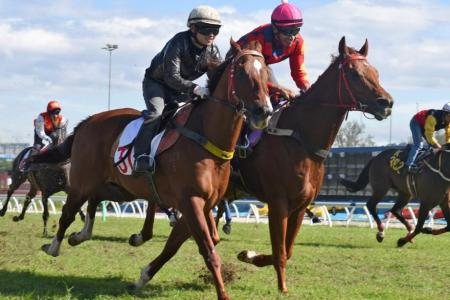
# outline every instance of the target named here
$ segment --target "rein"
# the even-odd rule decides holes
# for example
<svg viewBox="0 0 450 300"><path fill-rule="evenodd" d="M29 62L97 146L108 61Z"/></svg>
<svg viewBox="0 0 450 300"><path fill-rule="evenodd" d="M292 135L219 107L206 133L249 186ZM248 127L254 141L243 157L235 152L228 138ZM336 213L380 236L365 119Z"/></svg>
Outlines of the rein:
<svg viewBox="0 0 450 300"><path fill-rule="evenodd" d="M234 75L235 69L237 62L242 56L246 55L250 55L264 58L261 53L257 51L253 50L244 49L237 54L231 61L231 65L227 75L228 83L227 96L227 100L223 100L212 96L207 96L208 101L212 101L223 105L229 108L234 109L237 114L243 115L246 111L245 105L242 99L241 99L236 96L236 92L234 88ZM210 153L217 157L221 159L227 160L231 160L234 155L234 151L228 151L221 149L215 145L205 137L183 126L175 124L175 128L179 131L180 134L192 140L202 146L206 150ZM232 99L237 99L236 104L231 102Z"/></svg>
<svg viewBox="0 0 450 300"><path fill-rule="evenodd" d="M364 113L363 105L357 101L355 96L351 88L345 72L345 66L354 61L361 60L367 61L366 57L360 54L352 54L347 56L343 61L339 63L338 92L338 97L339 103L336 104L332 103L328 103L322 104L328 106L332 106L349 110L354 110L361 109ZM343 92L344 88L351 100L350 103L345 103Z"/></svg>
<svg viewBox="0 0 450 300"><path fill-rule="evenodd" d="M431 166L428 162L424 160L424 164L433 172L438 174L444 180L448 182L450 182L450 178L444 175L441 170L442 160L442 153L445 152L450 152L450 150L441 150L438 157L438 169L435 168Z"/></svg>

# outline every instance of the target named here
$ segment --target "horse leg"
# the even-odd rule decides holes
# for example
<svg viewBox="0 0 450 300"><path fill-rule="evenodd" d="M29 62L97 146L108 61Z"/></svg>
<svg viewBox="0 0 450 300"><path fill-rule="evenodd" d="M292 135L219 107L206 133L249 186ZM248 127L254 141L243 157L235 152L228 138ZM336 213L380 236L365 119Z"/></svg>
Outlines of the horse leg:
<svg viewBox="0 0 450 300"><path fill-rule="evenodd" d="M367 209L369 210L370 214L374 220L377 225L378 232L377 233L376 237L378 242L380 243L383 241L384 237L384 226L383 222L381 222L380 218L378 215L378 211L377 206L381 199L383 198L384 194L383 195L375 193L369 199L366 203Z"/></svg>
<svg viewBox="0 0 450 300"><path fill-rule="evenodd" d="M219 224L225 210L224 205L224 201L226 201L227 200L224 199L220 200L217 206L217 211L215 219L216 228Z"/></svg>
<svg viewBox="0 0 450 300"><path fill-rule="evenodd" d="M139 289L143 287L147 282L151 280L154 276L164 265L168 261L174 256L182 245L191 235L187 226L185 222L185 217L183 216L174 226L160 255L145 267L142 269L140 279L134 284L134 288Z"/></svg>
<svg viewBox="0 0 450 300"><path fill-rule="evenodd" d="M222 228L223 232L228 235L231 233L231 223L232 219L229 204L232 201L229 201L225 199L224 201L225 219L225 223Z"/></svg>
<svg viewBox="0 0 450 300"><path fill-rule="evenodd" d="M147 211L146 212L146 216L143 227L140 232L139 234L132 234L129 239L129 244L136 247L141 245L152 238L153 236L153 229L156 210L156 205L157 204L152 201L148 201Z"/></svg>
<svg viewBox="0 0 450 300"><path fill-rule="evenodd" d="M421 232L427 234L439 235L444 233L450 231L450 211L449 204L447 198L447 194L444 199L439 205L443 213L445 220L446 218L447 225L446 227L438 229L424 228Z"/></svg>
<svg viewBox="0 0 450 300"><path fill-rule="evenodd" d="M90 198L88 202L87 211L85 218L83 229L79 232L74 232L69 236L68 241L69 245L76 246L87 240L90 240L92 236L93 228L95 220L95 216L97 207L101 200L94 198Z"/></svg>
<svg viewBox="0 0 450 300"><path fill-rule="evenodd" d="M422 202L419 209L419 215L417 224L413 232L408 233L404 238L400 238L397 242L398 247L400 247L404 246L407 242L411 242L414 237L422 231L423 227L424 224L428 216L428 214L431 208L426 205Z"/></svg>
<svg viewBox="0 0 450 300"><path fill-rule="evenodd" d="M220 242L220 236L219 236L217 228L212 210L210 210L208 214L208 218L207 219L209 230L211 234L211 238L215 246L216 245Z"/></svg>
<svg viewBox="0 0 450 300"><path fill-rule="evenodd" d="M48 236L48 227L47 229L49 216L48 203L48 197L51 196L46 193L42 195L43 212L42 216L44 225L43 232L43 236L46 237Z"/></svg>
<svg viewBox="0 0 450 300"><path fill-rule="evenodd" d="M216 251L214 243L212 239L204 209L205 203L203 198L193 196L187 201L181 201L180 205L180 209L185 217L190 230L199 248L199 252L203 257L206 265L212 274L213 276L218 298L219 299L229 299L228 295L225 288L221 272L221 261L220 257ZM212 218L212 215L208 216Z"/></svg>
<svg viewBox="0 0 450 300"><path fill-rule="evenodd" d="M30 189L26 196L21 213L19 214L21 215L15 216L13 217L13 221L16 222L23 220L28 207L32 200L36 195L37 193L37 189L33 183L31 183Z"/></svg>
<svg viewBox="0 0 450 300"><path fill-rule="evenodd" d="M414 226L408 222L402 213L403 208L408 204L412 197L409 193L399 192L398 200L396 202L390 211L406 228L409 233L413 232L414 228Z"/></svg>
<svg viewBox="0 0 450 300"><path fill-rule="evenodd" d="M287 288L285 282L285 269L287 257L286 244L286 237L288 218L288 210L286 202L284 199L278 199L273 201L278 204L271 206L269 202L269 224L272 249L272 255L257 254L253 251L243 251L238 254L238 259L244 262L252 264L259 267L273 265L277 273L279 290L283 292L287 292Z"/></svg>
<svg viewBox="0 0 450 300"><path fill-rule="evenodd" d="M229 299L228 295L225 290L221 273L221 263L219 255L216 253L214 245L210 235L206 218L203 210L204 206L204 199L197 197L191 197L189 201L184 201L180 203L180 211L183 213L182 222L178 222L173 229L161 254L146 267L142 270L140 279L135 285L136 288L140 288L154 276L165 263L173 257L184 242L192 234L196 241L200 252L204 259L208 269L212 272L218 296L218 299ZM189 231L187 225L189 226Z"/></svg>
<svg viewBox="0 0 450 300"><path fill-rule="evenodd" d="M0 217L3 217L5 214L8 208L8 204L11 197L15 190L24 182L25 182L26 178L24 175L17 175L12 177L12 182L9 187L7 193L7 197L3 205L2 209L0 211Z"/></svg>
<svg viewBox="0 0 450 300"><path fill-rule="evenodd" d="M72 190L68 195L66 203L63 207L61 216L59 220L59 227L56 235L53 239L51 244L45 244L40 248L48 254L55 257L59 255L59 252L62 240L67 229L74 220L76 214L84 203L86 198L82 195L78 194L77 190Z"/></svg>
<svg viewBox="0 0 450 300"><path fill-rule="evenodd" d="M78 212L81 220L83 221L81 222L85 222L85 219L86 217L83 211L80 209Z"/></svg>

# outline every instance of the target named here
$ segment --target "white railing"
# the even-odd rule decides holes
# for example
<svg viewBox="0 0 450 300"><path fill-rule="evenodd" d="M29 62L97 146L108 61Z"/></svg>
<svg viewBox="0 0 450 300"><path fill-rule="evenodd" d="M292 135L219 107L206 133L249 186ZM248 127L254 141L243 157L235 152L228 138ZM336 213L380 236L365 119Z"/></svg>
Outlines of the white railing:
<svg viewBox="0 0 450 300"><path fill-rule="evenodd" d="M334 223L343 223L348 226L355 221L355 210L360 207L364 212L365 219L358 218L358 221L365 221L369 223L370 228L374 228L374 221L367 208L365 202L343 201L315 201L313 205L321 211L322 224L332 227ZM134 201L121 204L114 202L106 201L102 202L102 213L103 217L111 216L120 217L133 217L144 218L148 204L146 200L139 199ZM239 222L267 222L267 216L260 214L259 208L265 204L257 200L234 200L230 205L230 209L234 214L233 220ZM55 207L61 207L65 204L66 196L54 196L48 199L49 211L50 214L59 214L62 212ZM41 197L35 197L31 202L26 213L43 213L43 206ZM8 205L8 212L21 212L23 207L19 198L12 196ZM328 211L333 208L343 208L346 215L345 220L336 221ZM418 223L412 209L420 207L418 203L410 203L406 208L408 209L414 224ZM437 209L434 209L430 212L428 222L429 226L434 225L434 215ZM376 207L390 209L394 204L390 202L382 202ZM390 213L384 222L387 229L393 218ZM6 197L0 197L0 208L2 208ZM243 212L238 210L241 205L246 206ZM106 205L110 205L110 210L106 209ZM163 213L158 217L164 217ZM84 210L87 208L85 204ZM57 205L58 201L61 204Z"/></svg>

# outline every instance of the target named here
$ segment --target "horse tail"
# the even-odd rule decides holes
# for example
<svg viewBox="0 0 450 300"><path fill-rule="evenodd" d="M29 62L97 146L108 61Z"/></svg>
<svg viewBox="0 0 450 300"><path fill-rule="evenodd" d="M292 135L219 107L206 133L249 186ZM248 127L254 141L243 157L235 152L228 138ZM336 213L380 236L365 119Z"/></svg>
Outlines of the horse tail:
<svg viewBox="0 0 450 300"><path fill-rule="evenodd" d="M63 162L67 160L71 157L71 151L74 138L74 133L66 138L64 142L48 150L38 154L34 155L29 158L29 162L34 163L59 163Z"/></svg>
<svg viewBox="0 0 450 300"><path fill-rule="evenodd" d="M347 191L353 193L361 190L367 186L369 182L369 171L372 163L371 159L364 168L356 181L353 181L345 179L340 179L340 183L346 187Z"/></svg>

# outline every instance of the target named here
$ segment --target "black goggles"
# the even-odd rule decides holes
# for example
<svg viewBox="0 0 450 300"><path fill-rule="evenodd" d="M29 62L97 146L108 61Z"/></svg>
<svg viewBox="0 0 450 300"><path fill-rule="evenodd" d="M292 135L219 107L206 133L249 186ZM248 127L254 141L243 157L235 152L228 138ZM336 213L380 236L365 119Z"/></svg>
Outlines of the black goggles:
<svg viewBox="0 0 450 300"><path fill-rule="evenodd" d="M207 36L211 35L211 34L215 36L219 34L220 28L221 27L211 27L201 26L197 26L197 32L203 35Z"/></svg>
<svg viewBox="0 0 450 300"><path fill-rule="evenodd" d="M297 35L300 31L300 27L277 27L278 31L284 35L287 36L293 36Z"/></svg>
<svg viewBox="0 0 450 300"><path fill-rule="evenodd" d="M57 115L60 113L60 109L56 109L50 112L52 113L50 114Z"/></svg>

